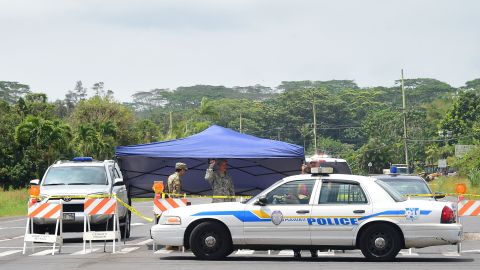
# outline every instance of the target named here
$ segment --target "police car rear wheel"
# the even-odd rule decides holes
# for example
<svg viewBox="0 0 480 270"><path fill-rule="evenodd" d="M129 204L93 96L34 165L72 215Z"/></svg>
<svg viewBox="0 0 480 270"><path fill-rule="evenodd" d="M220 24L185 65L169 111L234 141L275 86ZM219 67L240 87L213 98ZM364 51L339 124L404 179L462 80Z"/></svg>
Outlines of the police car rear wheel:
<svg viewBox="0 0 480 270"><path fill-rule="evenodd" d="M362 234L360 240L360 247L363 254L368 260L375 261L388 261L393 260L401 249L401 241L400 236L396 230L390 226L385 224L378 224L370 227L365 230Z"/></svg>
<svg viewBox="0 0 480 270"><path fill-rule="evenodd" d="M194 228L191 234L190 239L190 246L195 256L201 259L214 260L223 258L230 254L232 249L231 239L225 228L221 225L215 222L208 221L201 223Z"/></svg>

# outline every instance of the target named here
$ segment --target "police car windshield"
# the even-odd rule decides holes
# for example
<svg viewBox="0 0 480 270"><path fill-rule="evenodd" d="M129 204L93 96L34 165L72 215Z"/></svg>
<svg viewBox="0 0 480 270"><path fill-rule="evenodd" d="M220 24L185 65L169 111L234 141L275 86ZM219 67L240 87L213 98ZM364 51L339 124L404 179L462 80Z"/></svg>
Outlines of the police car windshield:
<svg viewBox="0 0 480 270"><path fill-rule="evenodd" d="M404 197L392 187L388 184L384 182L381 180L376 180L375 182L381 187L391 196L393 200L397 202L401 202L406 200L406 198Z"/></svg>
<svg viewBox="0 0 480 270"><path fill-rule="evenodd" d="M76 166L66 166L62 167L54 167L50 168L43 182L43 186L56 185L108 185L106 174L104 167L96 166L84 166L80 167Z"/></svg>

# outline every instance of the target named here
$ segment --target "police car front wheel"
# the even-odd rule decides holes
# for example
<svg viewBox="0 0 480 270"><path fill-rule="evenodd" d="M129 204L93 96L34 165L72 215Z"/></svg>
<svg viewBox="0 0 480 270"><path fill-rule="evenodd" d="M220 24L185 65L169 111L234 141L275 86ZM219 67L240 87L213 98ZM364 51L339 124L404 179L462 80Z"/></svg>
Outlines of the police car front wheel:
<svg viewBox="0 0 480 270"><path fill-rule="evenodd" d="M375 261L389 261L393 260L401 249L401 237L397 231L392 226L385 224L375 224L365 229L362 233L360 237L360 247L363 254L368 260Z"/></svg>
<svg viewBox="0 0 480 270"><path fill-rule="evenodd" d="M191 249L195 256L201 259L212 260L224 258L230 254L232 249L232 244L230 236L226 230L226 228L220 224L216 222L211 221L207 221L199 224L194 228L191 234L190 239L190 245Z"/></svg>

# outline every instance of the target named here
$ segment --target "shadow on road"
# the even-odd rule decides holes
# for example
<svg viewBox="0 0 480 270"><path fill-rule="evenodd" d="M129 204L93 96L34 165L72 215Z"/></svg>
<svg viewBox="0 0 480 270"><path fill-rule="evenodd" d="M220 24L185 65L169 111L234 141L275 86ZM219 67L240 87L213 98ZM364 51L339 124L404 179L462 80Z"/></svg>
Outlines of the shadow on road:
<svg viewBox="0 0 480 270"><path fill-rule="evenodd" d="M266 262L270 261L275 262L281 261L288 262L344 262L358 262L371 263L364 258L358 257L336 257L334 258L330 257L326 257L312 258L308 257L297 259L290 257L277 257L267 256L263 257L259 256L243 256L241 257L228 257L222 260L216 260L226 262L230 261L234 262L245 261L251 261ZM396 258L393 262L414 263L430 263L434 262L439 263L449 263L468 262L472 262L475 260L472 258L431 258ZM192 255L193 256L172 256L160 257L159 260L163 260L190 261L203 261L198 259ZM390 261L385 263L391 263ZM378 263L383 263L381 262L375 262Z"/></svg>

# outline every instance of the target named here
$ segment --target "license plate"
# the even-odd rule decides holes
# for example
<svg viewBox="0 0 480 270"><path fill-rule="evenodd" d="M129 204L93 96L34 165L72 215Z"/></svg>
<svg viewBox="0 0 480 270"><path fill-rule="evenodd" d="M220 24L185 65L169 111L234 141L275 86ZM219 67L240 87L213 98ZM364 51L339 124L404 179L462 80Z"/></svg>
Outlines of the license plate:
<svg viewBox="0 0 480 270"><path fill-rule="evenodd" d="M75 220L75 213L63 213L63 220Z"/></svg>

